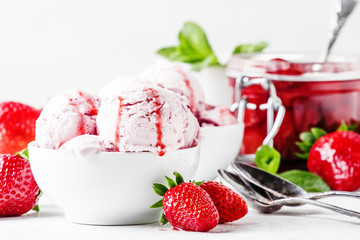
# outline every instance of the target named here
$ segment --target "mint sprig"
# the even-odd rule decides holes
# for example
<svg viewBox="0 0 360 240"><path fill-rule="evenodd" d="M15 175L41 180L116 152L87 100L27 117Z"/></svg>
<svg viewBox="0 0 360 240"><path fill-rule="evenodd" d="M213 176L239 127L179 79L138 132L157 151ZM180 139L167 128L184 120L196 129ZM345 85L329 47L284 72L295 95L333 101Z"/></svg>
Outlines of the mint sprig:
<svg viewBox="0 0 360 240"><path fill-rule="evenodd" d="M302 188L308 192L318 192L329 191L330 187L325 183L323 179L316 175L307 171L297 170L290 170L279 174L280 177L284 178L297 185L302 187Z"/></svg>
<svg viewBox="0 0 360 240"><path fill-rule="evenodd" d="M309 192L322 192L330 190L329 186L324 182L322 178L314 174L307 171L297 170L289 170L277 175L299 186L305 190ZM256 166L263 170L264 170L273 174L276 174L280 165L281 160L281 156L279 152L275 149L267 145L261 145L258 149L255 155L255 162ZM307 134L306 140L313 140L311 136ZM315 132L320 133L321 132Z"/></svg>
<svg viewBox="0 0 360 240"><path fill-rule="evenodd" d="M181 30L178 35L179 44L178 46L174 46L162 48L157 51L157 55L158 54L166 58L171 61L176 61L181 62L188 63L192 65L192 70L196 71L200 71L204 68L210 66L223 66L219 61L212 48L209 42L205 32L199 25L193 22L187 21L183 26ZM265 42L260 42L257 44L250 44L238 45L233 52L233 54L237 53L241 53L260 52L269 45Z"/></svg>
<svg viewBox="0 0 360 240"><path fill-rule="evenodd" d="M195 71L199 71L205 67L210 66L221 66L217 59L216 55L215 55L205 33L201 27L195 23L189 21L184 24L182 29L178 35L179 45L170 47L163 48L157 51L157 54L161 55L165 57L171 61L177 61L182 62L189 63L193 65L192 69Z"/></svg>
<svg viewBox="0 0 360 240"><path fill-rule="evenodd" d="M234 50L233 51L233 56L234 54L245 53L254 53L261 52L270 44L266 43L268 42L262 41L256 44L244 44L236 46Z"/></svg>

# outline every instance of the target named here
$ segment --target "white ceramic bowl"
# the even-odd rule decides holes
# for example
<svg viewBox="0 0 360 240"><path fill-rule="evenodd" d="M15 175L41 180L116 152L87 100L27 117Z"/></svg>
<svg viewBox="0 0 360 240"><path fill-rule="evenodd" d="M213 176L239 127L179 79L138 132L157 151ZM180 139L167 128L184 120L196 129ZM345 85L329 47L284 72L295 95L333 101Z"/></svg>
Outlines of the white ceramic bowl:
<svg viewBox="0 0 360 240"><path fill-rule="evenodd" d="M192 148L167 153L161 157L150 152L132 153L104 152L95 154L87 159L78 158L73 152L39 148L36 143L32 142L28 145L31 168L36 181L43 192L63 210L67 220L78 223L100 225L118 225L141 224L159 221L161 209L152 209L148 207L161 198L155 194L151 185L156 182L166 184L164 175L171 176L174 171L180 172L186 180L192 178L197 168L199 159L199 146Z"/></svg>
<svg viewBox="0 0 360 240"><path fill-rule="evenodd" d="M242 142L243 136L244 126L241 122L237 124L224 126L214 127L201 127L202 139L201 143L200 158L198 169L194 178L196 180L210 180L216 178L218 169L226 169L231 162L234 161L240 150Z"/></svg>

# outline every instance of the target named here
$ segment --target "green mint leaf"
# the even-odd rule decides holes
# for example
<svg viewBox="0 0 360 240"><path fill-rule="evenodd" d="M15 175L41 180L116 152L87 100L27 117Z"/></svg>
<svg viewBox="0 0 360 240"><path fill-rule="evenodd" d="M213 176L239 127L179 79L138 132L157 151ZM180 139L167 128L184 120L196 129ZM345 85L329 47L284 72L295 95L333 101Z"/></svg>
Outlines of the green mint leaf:
<svg viewBox="0 0 360 240"><path fill-rule="evenodd" d="M28 148L25 149L17 153L17 155L23 158L28 161L29 161Z"/></svg>
<svg viewBox="0 0 360 240"><path fill-rule="evenodd" d="M234 54L245 53L251 53L262 52L269 44L266 42L262 41L256 44L244 44L236 46L234 50L233 51L233 56Z"/></svg>
<svg viewBox="0 0 360 240"><path fill-rule="evenodd" d="M184 180L180 173L179 173L175 171L173 174L174 174L176 179L176 183L179 185L182 183L184 183Z"/></svg>
<svg viewBox="0 0 360 240"><path fill-rule="evenodd" d="M202 28L198 25L192 22L186 22L181 30L178 35L179 45L165 48L163 48L157 51L158 54L163 56L171 61L176 61L188 63L193 65L193 70L199 71L208 66L220 66L220 64L210 45L206 35Z"/></svg>
<svg viewBox="0 0 360 240"><path fill-rule="evenodd" d="M158 194L160 196L164 196L165 194L168 190L168 188L163 185L158 183L154 183L153 186L153 188L156 194Z"/></svg>
<svg viewBox="0 0 360 240"><path fill-rule="evenodd" d="M323 179L316 175L307 171L297 170L289 170L278 175L299 186L308 192L322 192L329 191L330 187L323 181Z"/></svg>
<svg viewBox="0 0 360 240"><path fill-rule="evenodd" d="M157 53L158 54L167 58L171 60L171 59L175 57L173 56L178 54L178 50L177 47L166 47L168 48L163 48L158 50Z"/></svg>
<svg viewBox="0 0 360 240"><path fill-rule="evenodd" d="M198 25L192 22L185 22L185 23L181 31L178 36L180 43L179 47L181 52L185 55L193 55L193 57L199 59L197 60L202 60L206 58L208 56L213 54L213 51L209 43L206 35L202 28Z"/></svg>
<svg viewBox="0 0 360 240"><path fill-rule="evenodd" d="M38 204L31 210L38 212L40 211L39 205Z"/></svg>
<svg viewBox="0 0 360 240"><path fill-rule="evenodd" d="M275 149L267 145L261 145L257 150L255 156L255 160L254 160L257 167L271 173L275 174L279 168L281 157L280 153Z"/></svg>
<svg viewBox="0 0 360 240"><path fill-rule="evenodd" d="M169 188L173 188L173 187L177 186L176 182L170 178L166 176L164 177L166 178Z"/></svg>
<svg viewBox="0 0 360 240"><path fill-rule="evenodd" d="M160 219L161 226L162 225L164 225L168 223L168 221L165 216L163 212Z"/></svg>
<svg viewBox="0 0 360 240"><path fill-rule="evenodd" d="M204 68L210 66L220 66L215 55L210 55L202 61L201 61L194 63L193 62L192 69L194 71L200 71Z"/></svg>
<svg viewBox="0 0 360 240"><path fill-rule="evenodd" d="M163 206L163 199L160 200L149 207L152 208L162 208Z"/></svg>

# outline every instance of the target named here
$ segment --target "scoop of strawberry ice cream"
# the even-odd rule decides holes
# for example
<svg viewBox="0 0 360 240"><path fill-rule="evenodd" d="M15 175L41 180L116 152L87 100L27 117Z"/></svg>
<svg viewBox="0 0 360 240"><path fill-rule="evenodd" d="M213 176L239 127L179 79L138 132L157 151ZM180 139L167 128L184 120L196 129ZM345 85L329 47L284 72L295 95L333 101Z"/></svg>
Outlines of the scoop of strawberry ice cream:
<svg viewBox="0 0 360 240"><path fill-rule="evenodd" d="M84 134L86 135L81 135L71 139L60 146L59 150L70 151L74 152L78 157L83 158L87 158L98 152L115 152L116 150L115 145L102 139L98 136L96 135L92 135Z"/></svg>
<svg viewBox="0 0 360 240"><path fill-rule="evenodd" d="M124 77L121 77L114 80L105 85L98 93L98 96L102 99L120 95L122 93L128 89L132 87L131 86L135 84L135 86L140 83L145 83L144 79L139 78L141 77L135 76L128 76Z"/></svg>
<svg viewBox="0 0 360 240"><path fill-rule="evenodd" d="M199 102L204 100L204 94L202 89L199 83L191 72L186 70L178 63L171 62L167 61L160 61L146 69L139 77L143 79L143 81L157 84L158 86L166 88L179 94L185 97L190 108L192 112L196 112L199 106Z"/></svg>
<svg viewBox="0 0 360 240"><path fill-rule="evenodd" d="M236 118L230 110L229 108L221 106L215 106L206 104L202 102L200 104L199 110L197 113L197 118L201 127L208 126L221 126L234 124L238 123Z"/></svg>
<svg viewBox="0 0 360 240"><path fill-rule="evenodd" d="M162 155L169 151L196 146L199 135L199 124L181 96L171 91L152 84L144 84L138 83L133 84L116 96L104 98L100 107L97 122L98 132L100 137L115 144L117 150L124 152L137 152L148 151L157 153Z"/></svg>
<svg viewBox="0 0 360 240"><path fill-rule="evenodd" d="M99 98L90 92L72 89L72 90L65 91L52 98L45 106L36 122L36 141L39 147L46 148L57 149L64 143L77 136L85 134L91 134L89 135L97 134L96 123L96 118L100 102Z"/></svg>

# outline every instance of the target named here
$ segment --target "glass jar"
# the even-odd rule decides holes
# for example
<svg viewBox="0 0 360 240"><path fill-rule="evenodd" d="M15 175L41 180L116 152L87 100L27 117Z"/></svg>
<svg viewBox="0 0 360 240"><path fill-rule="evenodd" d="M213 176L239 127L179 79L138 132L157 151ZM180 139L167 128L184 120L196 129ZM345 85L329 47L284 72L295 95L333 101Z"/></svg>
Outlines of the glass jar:
<svg viewBox="0 0 360 240"><path fill-rule="evenodd" d="M299 134L304 131L309 131L311 127L318 127L328 131L333 131L344 121L349 124L360 121L360 58L353 56L334 56L326 63L315 62L321 54L282 53L274 54L242 54L233 56L228 63L227 72L230 84L233 89L233 102L237 104L236 96L246 97L247 102L258 107L246 108L244 116L245 130L241 154L253 154L262 143L269 131L268 111L264 111L264 106L261 110L261 105L265 106L270 96L268 88L258 83L267 83L273 86L275 94L280 100L285 109L285 114L274 139L274 147L281 153L283 162L290 163L299 163L299 159L295 155L299 150L295 143L299 140ZM236 81L240 82L237 86Z"/></svg>

